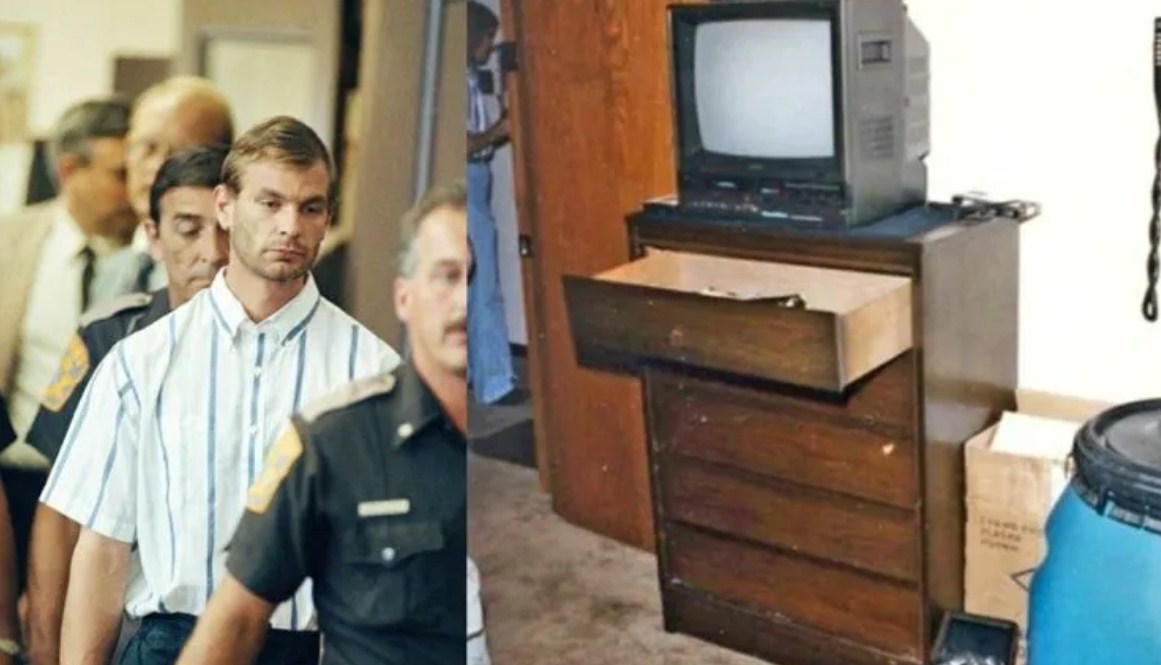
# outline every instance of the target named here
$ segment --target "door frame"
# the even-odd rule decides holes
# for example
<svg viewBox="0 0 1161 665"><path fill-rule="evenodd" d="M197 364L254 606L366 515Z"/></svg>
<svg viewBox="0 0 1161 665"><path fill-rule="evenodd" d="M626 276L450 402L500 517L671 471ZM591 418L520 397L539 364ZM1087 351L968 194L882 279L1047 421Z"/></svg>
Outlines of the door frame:
<svg viewBox="0 0 1161 665"><path fill-rule="evenodd" d="M515 42L518 66L517 71L504 74L504 86L510 119L514 194L518 233L529 240L530 255L521 257L521 275L527 332L527 353L530 388L532 397L534 438L540 491L552 494L555 465L547 434L549 408L546 395L545 334L543 292L539 285L545 281L539 258L542 254L537 231L537 204L535 196L535 174L527 159L532 134L529 130L527 97L523 93L521 71L526 67L530 54L523 47L522 0L501 0L501 30L505 40Z"/></svg>

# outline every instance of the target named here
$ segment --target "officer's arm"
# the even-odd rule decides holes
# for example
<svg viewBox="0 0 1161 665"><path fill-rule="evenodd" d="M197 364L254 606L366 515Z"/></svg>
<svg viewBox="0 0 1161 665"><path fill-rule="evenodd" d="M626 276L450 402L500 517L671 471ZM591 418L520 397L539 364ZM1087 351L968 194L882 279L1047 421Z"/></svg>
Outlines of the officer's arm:
<svg viewBox="0 0 1161 665"><path fill-rule="evenodd" d="M27 616L25 620L26 653L34 665L56 665L60 659L60 637L71 559L80 531L78 524L49 507L39 503L35 512L27 561ZM51 460L59 453L82 396L89 382L91 362L96 361L83 331L78 331L65 354L56 378L46 393L26 438L27 442ZM83 343L83 349L75 345Z"/></svg>
<svg viewBox="0 0 1161 665"><path fill-rule="evenodd" d="M14 536L6 494L0 484L0 638L19 641L20 634L17 613L17 578ZM7 406L4 397L0 394L0 451L4 450L15 440L16 436L9 420ZM9 665L12 661L9 655L0 654L0 665Z"/></svg>
<svg viewBox="0 0 1161 665"><path fill-rule="evenodd" d="M27 652L34 665L54 665L60 661L60 647L61 627L69 581L70 565L80 532L80 525L44 504L38 504L34 519L28 561L28 603L26 624Z"/></svg>
<svg viewBox="0 0 1161 665"><path fill-rule="evenodd" d="M264 641L269 620L276 606L250 591L231 575L227 575L221 586L216 590L204 613L199 619L194 633L182 653L177 665L205 665L227 663L239 665L252 663Z"/></svg>
<svg viewBox="0 0 1161 665"><path fill-rule="evenodd" d="M228 577L223 586L216 591L184 651L177 665L250 664L262 644L268 620L276 605L291 597L313 569L313 553L309 545L311 533L317 535L316 544L326 541L315 517L315 481L319 473L319 463L315 448L304 446L297 427L292 423L269 452L262 473L250 491L246 511L231 542L227 562Z"/></svg>
<svg viewBox="0 0 1161 665"><path fill-rule="evenodd" d="M6 494L0 484L0 638L20 642L20 625L17 613L17 578L14 534ZM0 653L0 665L8 665L12 663L11 656Z"/></svg>
<svg viewBox="0 0 1161 665"><path fill-rule="evenodd" d="M61 662L71 665L105 665L111 656L118 638L124 597L127 587L131 545L107 537L85 528L80 535L72 562L71 577L64 614L61 642Z"/></svg>

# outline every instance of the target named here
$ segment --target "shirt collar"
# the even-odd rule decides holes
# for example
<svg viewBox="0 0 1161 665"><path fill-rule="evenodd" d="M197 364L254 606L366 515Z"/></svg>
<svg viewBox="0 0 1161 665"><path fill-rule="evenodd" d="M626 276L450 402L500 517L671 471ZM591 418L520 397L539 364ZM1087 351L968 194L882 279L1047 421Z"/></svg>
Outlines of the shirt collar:
<svg viewBox="0 0 1161 665"><path fill-rule="evenodd" d="M100 258L108 256L124 248L111 239L99 236L86 237L80 226L71 215L68 210L63 198L58 198L55 203L53 212L54 230L59 247L71 257L79 255L86 246L90 247L96 257Z"/></svg>
<svg viewBox="0 0 1161 665"><path fill-rule="evenodd" d="M79 226L69 213L63 200L59 198L54 206L53 219L53 235L54 243L61 249L62 253L67 254L70 258L79 254L86 245L86 238Z"/></svg>
<svg viewBox="0 0 1161 665"><path fill-rule="evenodd" d="M392 433L391 444L397 449L428 427L438 425L444 427L449 435L462 438L427 385L416 371L413 364L409 362L400 366L396 373L398 399L394 401L397 409L395 420L397 429Z"/></svg>
<svg viewBox="0 0 1161 665"><path fill-rule="evenodd" d="M244 326L253 327L257 332L272 335L278 341L286 343L297 337L305 328L316 312L321 301L321 297L312 275L308 274L303 289L281 309L263 321L255 323L250 320L242 304L228 287L224 279L228 267L219 270L208 290L208 298L215 320L233 341Z"/></svg>

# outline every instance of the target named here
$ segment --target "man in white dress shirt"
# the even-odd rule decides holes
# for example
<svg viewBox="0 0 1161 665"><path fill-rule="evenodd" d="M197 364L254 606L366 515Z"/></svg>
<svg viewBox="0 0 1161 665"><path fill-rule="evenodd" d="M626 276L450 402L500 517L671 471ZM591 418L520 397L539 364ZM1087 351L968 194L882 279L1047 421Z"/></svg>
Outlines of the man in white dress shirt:
<svg viewBox="0 0 1161 665"><path fill-rule="evenodd" d="M44 390L49 386L78 321L85 309L124 294L126 279L134 273L133 255L127 244L136 222L126 191L126 135L129 119L128 106L115 100L101 99L79 102L64 112L53 129L49 153L60 195L52 201L32 206L0 221L0 268L4 285L0 287L0 391L7 399L10 419L19 438L0 455L0 472L9 500L8 510L0 519L12 519L17 576L10 590L19 596L25 585L26 556L32 517L49 472L48 460L23 440L38 409ZM0 638L14 638L10 608L15 602L6 586L0 593Z"/></svg>
<svg viewBox="0 0 1161 665"><path fill-rule="evenodd" d="M229 262L210 287L167 316L119 343L99 366L84 394L41 501L84 526L74 555L62 631L61 664L105 663L116 642L122 608L143 621L122 662L137 665L173 664L213 592L224 577L225 547L244 509L248 490L283 422L304 405L353 380L392 370L401 360L394 350L321 296L309 272L327 228L334 201L334 171L329 154L315 132L297 120L281 116L262 123L238 139L227 158L217 195L218 223L231 234ZM318 637L311 627L313 610L310 585L306 584L276 611L258 663L318 663ZM142 570L130 572L130 551L136 545Z"/></svg>

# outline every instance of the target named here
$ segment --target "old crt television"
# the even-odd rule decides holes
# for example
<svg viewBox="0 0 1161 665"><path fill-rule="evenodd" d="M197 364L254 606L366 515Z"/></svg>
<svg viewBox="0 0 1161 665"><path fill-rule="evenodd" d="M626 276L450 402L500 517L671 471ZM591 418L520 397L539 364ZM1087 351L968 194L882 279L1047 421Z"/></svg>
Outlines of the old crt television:
<svg viewBox="0 0 1161 665"><path fill-rule="evenodd" d="M808 225L849 226L864 224L924 202L926 195L926 167L923 161L929 149L928 46L899 0L729 0L708 4L670 5L669 18L678 177L678 208L682 213L790 221Z"/></svg>

